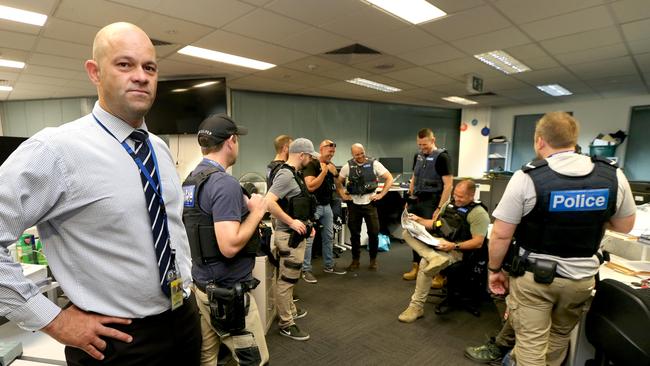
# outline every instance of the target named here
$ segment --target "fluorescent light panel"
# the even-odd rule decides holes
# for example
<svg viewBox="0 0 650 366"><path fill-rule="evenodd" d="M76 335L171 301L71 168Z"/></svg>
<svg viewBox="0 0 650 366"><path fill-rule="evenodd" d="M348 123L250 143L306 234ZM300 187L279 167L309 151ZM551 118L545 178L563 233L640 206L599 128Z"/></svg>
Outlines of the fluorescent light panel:
<svg viewBox="0 0 650 366"><path fill-rule="evenodd" d="M445 12L424 0L364 0L367 2L381 9L407 21L413 24L418 24L432 20L446 15Z"/></svg>
<svg viewBox="0 0 650 366"><path fill-rule="evenodd" d="M210 81L206 82L194 85L193 87L196 88L200 88L212 85L217 84L220 82L218 81Z"/></svg>
<svg viewBox="0 0 650 366"><path fill-rule="evenodd" d="M4 91L8 92L13 90L13 87L9 86L1 86L0 84L0 91Z"/></svg>
<svg viewBox="0 0 650 366"><path fill-rule="evenodd" d="M0 60L0 67L20 68L24 68L25 64L24 62L1 59Z"/></svg>
<svg viewBox="0 0 650 366"><path fill-rule="evenodd" d="M563 96L572 95L573 93L558 84L549 84L547 85L538 85L537 88L542 91L552 96Z"/></svg>
<svg viewBox="0 0 650 366"><path fill-rule="evenodd" d="M4 19L17 22L40 26L43 26L47 19L46 15L34 12L24 10L1 5L0 6L0 19Z"/></svg>
<svg viewBox="0 0 650 366"><path fill-rule="evenodd" d="M530 68L513 57L507 53L503 51L499 50L495 50L490 52L474 55L474 57L483 62L507 74L511 74L523 72L532 70Z"/></svg>
<svg viewBox="0 0 650 366"><path fill-rule="evenodd" d="M212 50L191 46L186 46L179 50L178 53L199 58L245 67L260 70L266 70L275 67L276 65L269 63L234 55Z"/></svg>
<svg viewBox="0 0 650 366"><path fill-rule="evenodd" d="M452 96L448 97L445 97L441 99L454 103L464 105L471 105L478 104L478 102L464 98L456 96Z"/></svg>
<svg viewBox="0 0 650 366"><path fill-rule="evenodd" d="M387 85L361 78L353 78L355 79L346 80L346 82L373 89L388 93L397 92L401 91L401 89Z"/></svg>

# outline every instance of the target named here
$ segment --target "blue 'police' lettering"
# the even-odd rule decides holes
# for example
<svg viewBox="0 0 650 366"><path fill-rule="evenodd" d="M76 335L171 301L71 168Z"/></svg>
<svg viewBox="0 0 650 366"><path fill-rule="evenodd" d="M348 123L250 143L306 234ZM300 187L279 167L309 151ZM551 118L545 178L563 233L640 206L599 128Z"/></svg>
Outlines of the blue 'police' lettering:
<svg viewBox="0 0 650 366"><path fill-rule="evenodd" d="M187 207L194 207L195 205L195 200L194 195L195 189L195 185L187 185L189 186L184 186L182 187L184 195L184 206Z"/></svg>
<svg viewBox="0 0 650 366"><path fill-rule="evenodd" d="M608 205L609 193L609 189L591 189L589 190L578 190L556 191L552 191L550 196L549 209L550 212L583 211L594 211L606 209Z"/></svg>

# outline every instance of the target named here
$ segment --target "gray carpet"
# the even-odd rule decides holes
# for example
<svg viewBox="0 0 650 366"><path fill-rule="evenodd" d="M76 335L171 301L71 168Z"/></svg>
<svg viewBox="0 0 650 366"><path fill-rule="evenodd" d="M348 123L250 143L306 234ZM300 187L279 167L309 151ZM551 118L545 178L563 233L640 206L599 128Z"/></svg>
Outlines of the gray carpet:
<svg viewBox="0 0 650 366"><path fill-rule="evenodd" d="M439 316L434 313L434 305L439 299L432 297L425 308L425 316L414 323L405 324L398 321L397 317L407 306L414 287L414 282L401 280L402 273L411 265L411 249L407 246L393 240L391 252L379 254L379 270L375 272L367 271L368 253L362 248L361 270L352 274L336 275L323 273L320 259L314 260L314 273L318 280L318 284L308 284L301 280L295 289L301 300L296 304L308 310L308 316L295 322L311 335L311 339L304 342L296 341L280 335L277 324L272 325L267 335L271 365L470 365L475 365L463 356L464 347L483 343L488 335L493 335L500 329L500 323L494 306L489 300L482 304L480 317L476 317L465 311L458 310ZM345 251L336 263L342 268L348 265L351 259L350 251Z"/></svg>

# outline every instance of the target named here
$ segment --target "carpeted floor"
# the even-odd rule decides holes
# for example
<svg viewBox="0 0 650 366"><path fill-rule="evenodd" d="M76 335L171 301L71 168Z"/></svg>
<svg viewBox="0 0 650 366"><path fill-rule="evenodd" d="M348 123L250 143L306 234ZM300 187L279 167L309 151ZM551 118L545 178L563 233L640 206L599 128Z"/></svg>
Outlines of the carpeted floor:
<svg viewBox="0 0 650 366"><path fill-rule="evenodd" d="M480 317L476 317L465 311L458 310L438 317L433 311L438 298L431 297L425 308L425 317L411 324L405 324L398 321L397 317L407 306L414 287L414 281L404 281L401 274L411 266L411 249L404 244L393 241L391 252L379 254L379 271L373 272L367 271L368 253L362 249L361 268L359 272L337 275L323 273L320 259L314 260L314 273L318 280L318 284L309 284L301 280L295 289L300 298L298 305L308 310L307 316L295 322L312 336L306 343L280 336L277 324L272 325L267 335L271 365L444 365L449 366L474 364L463 356L464 347L483 343L488 335L493 335L501 328L495 307L489 300L482 304ZM347 266L352 258L347 250L337 261L340 268Z"/></svg>

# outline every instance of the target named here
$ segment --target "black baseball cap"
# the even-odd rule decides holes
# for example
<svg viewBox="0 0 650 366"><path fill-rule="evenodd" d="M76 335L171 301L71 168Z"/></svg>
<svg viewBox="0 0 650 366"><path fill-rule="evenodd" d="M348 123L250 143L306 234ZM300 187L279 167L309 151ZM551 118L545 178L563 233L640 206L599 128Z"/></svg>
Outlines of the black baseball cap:
<svg viewBox="0 0 650 366"><path fill-rule="evenodd" d="M237 126L235 122L230 117L225 114L217 114L208 117L199 125L198 137L204 136L211 137L215 143L219 143L229 138L233 135L245 135L248 133L248 129L242 126Z"/></svg>

